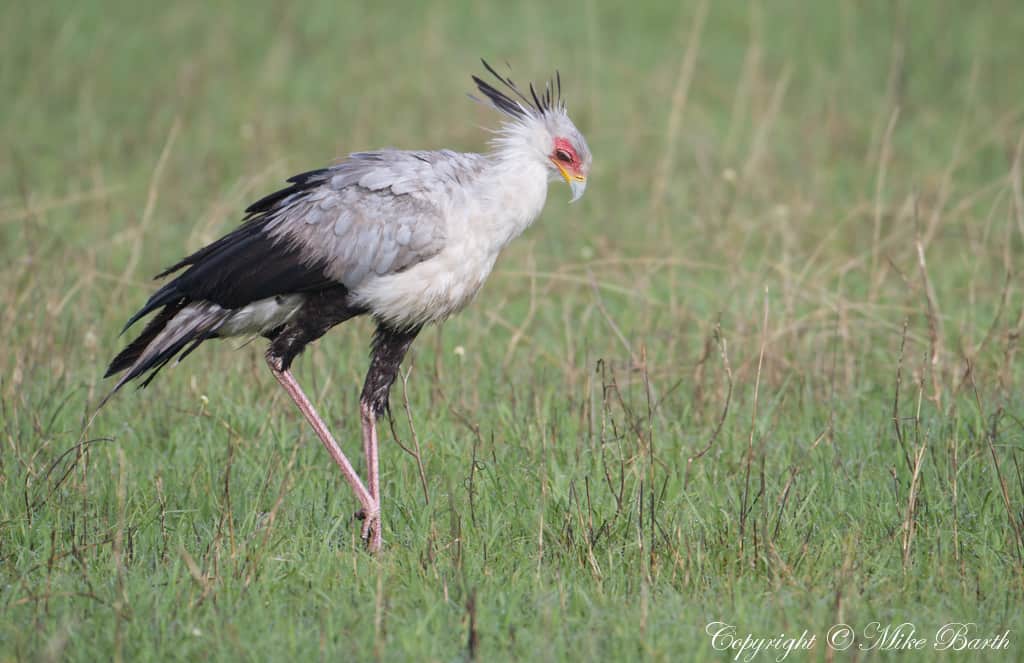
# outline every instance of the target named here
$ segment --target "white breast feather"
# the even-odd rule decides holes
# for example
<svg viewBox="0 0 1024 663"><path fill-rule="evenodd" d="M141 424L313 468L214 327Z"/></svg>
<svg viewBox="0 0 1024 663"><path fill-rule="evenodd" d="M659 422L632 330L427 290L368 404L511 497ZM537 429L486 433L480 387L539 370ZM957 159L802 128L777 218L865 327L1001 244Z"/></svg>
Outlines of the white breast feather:
<svg viewBox="0 0 1024 663"><path fill-rule="evenodd" d="M521 163L505 167L501 164L482 175L458 200L452 200L445 210L446 239L444 248L436 255L403 271L369 277L352 290L354 303L368 308L374 316L395 327L406 328L441 321L466 306L480 289L490 273L501 250L536 219L544 205L547 189L547 172L540 166L523 168Z"/></svg>

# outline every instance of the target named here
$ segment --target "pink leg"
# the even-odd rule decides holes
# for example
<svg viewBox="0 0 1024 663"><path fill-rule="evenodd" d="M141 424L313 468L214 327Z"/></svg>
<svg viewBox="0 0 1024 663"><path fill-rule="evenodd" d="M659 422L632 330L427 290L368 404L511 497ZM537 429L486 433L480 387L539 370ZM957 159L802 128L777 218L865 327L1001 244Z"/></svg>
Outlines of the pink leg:
<svg viewBox="0 0 1024 663"><path fill-rule="evenodd" d="M275 377L288 393L308 421L353 490L362 507L362 513L365 519L363 527L363 536L372 552L378 551L380 547L379 522L380 518L379 502L372 492L366 488L339 446L289 370L282 370L278 359L268 356L267 361ZM376 462L371 470L371 486L376 486L375 476ZM368 539L368 532L376 532L375 541L372 535ZM368 444L364 438L364 447Z"/></svg>
<svg viewBox="0 0 1024 663"><path fill-rule="evenodd" d="M380 511L379 454L378 438L375 424L376 418L370 405L363 402L361 406L361 419L364 445L369 473L369 491L378 508L376 521L372 522L368 517L364 524L363 535L368 542L369 549L374 552L380 550L382 543Z"/></svg>

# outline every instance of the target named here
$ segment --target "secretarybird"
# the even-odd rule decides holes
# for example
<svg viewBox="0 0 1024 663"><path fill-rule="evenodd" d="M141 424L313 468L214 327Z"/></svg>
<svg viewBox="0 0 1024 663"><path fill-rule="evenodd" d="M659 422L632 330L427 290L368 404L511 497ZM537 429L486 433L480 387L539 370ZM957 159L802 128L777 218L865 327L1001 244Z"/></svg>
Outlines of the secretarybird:
<svg viewBox="0 0 1024 663"><path fill-rule="evenodd" d="M424 325L441 321L466 306L486 280L501 250L535 220L544 206L549 182L565 179L576 201L584 192L592 158L586 142L569 117L561 95L560 75L541 90L530 83L526 93L483 61L498 86L472 76L484 102L508 117L495 134L488 154L384 149L353 154L335 165L293 176L286 187L251 204L240 227L166 269L157 278L181 272L160 288L128 322L124 330L151 313L156 313L137 338L110 362L105 378L123 372L109 395L139 377L145 387L168 362L184 358L207 339L261 335L270 341L265 358L273 375L297 405L341 471L361 505L362 536L371 552L381 548L381 505L377 419L388 410L389 393L406 351ZM290 366L303 349L338 324L365 313L377 321L369 367L359 402L368 479L365 485L291 373Z"/></svg>

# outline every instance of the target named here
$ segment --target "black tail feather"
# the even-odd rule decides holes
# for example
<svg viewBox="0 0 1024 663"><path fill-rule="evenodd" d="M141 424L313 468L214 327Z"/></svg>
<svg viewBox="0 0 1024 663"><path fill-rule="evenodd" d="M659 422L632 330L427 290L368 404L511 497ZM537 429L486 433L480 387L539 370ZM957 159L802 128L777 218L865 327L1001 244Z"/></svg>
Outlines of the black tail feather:
<svg viewBox="0 0 1024 663"><path fill-rule="evenodd" d="M182 352L178 357L178 362L182 361L182 360L194 351L205 341L217 337L215 333L205 333L194 338L189 346L182 351Z"/></svg>
<svg viewBox="0 0 1024 663"><path fill-rule="evenodd" d="M232 315L231 311L277 295L320 291L340 285L325 274L322 265L307 264L298 248L277 240L266 231L266 226L292 197L322 185L331 175L331 169L319 169L295 175L287 181L291 184L261 199L247 208L244 222L233 231L184 258L157 275L158 279L185 270L156 291L128 321L121 334L138 321L156 312L138 337L131 341L110 363L104 377L122 374L103 404L127 382L143 377L140 387L148 385L162 368L177 356L179 360L192 352L205 340L216 337L219 326Z"/></svg>
<svg viewBox="0 0 1024 663"><path fill-rule="evenodd" d="M149 371L149 375L138 385L140 389L148 386L156 376L179 352L186 348L191 342L195 344L183 354L188 354L207 337L203 336L197 339L190 337L185 337L148 361L135 368L123 378L122 382L134 379Z"/></svg>
<svg viewBox="0 0 1024 663"><path fill-rule="evenodd" d="M148 374L140 384L140 388L146 387L165 366L180 353L180 359L191 353L204 341L217 336L209 324L201 322L175 322L175 318L190 302L183 298L164 307L147 325L143 332L115 357L108 368L104 377L109 377L121 372L125 371L103 402L104 403L126 383ZM168 325L175 325L172 329L168 329Z"/></svg>
<svg viewBox="0 0 1024 663"><path fill-rule="evenodd" d="M184 306L184 299L181 293L172 282L164 286L151 296L144 306L131 317L125 324L120 333L122 335L133 325L139 320L157 309L162 307L166 307L164 311L178 303ZM147 332L145 330L140 337L145 336ZM163 324L167 324L165 319ZM145 328L148 332L149 327ZM179 307L175 312L181 308Z"/></svg>
<svg viewBox="0 0 1024 663"><path fill-rule="evenodd" d="M148 346L167 324L186 304L183 299L175 303L165 306L161 312L149 322L141 334L122 350L111 362L105 373L104 378L110 377L131 367L139 358ZM145 313L137 314L136 319Z"/></svg>

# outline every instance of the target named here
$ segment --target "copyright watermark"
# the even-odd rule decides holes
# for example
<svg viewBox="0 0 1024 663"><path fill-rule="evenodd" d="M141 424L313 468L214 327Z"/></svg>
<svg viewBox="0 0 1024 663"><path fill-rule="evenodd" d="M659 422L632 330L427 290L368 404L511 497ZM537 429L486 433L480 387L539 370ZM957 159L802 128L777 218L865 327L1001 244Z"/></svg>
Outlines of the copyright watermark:
<svg viewBox="0 0 1024 663"><path fill-rule="evenodd" d="M910 622L888 624L874 621L860 627L844 623L835 624L821 637L805 628L799 633L783 633L768 636L742 632L736 625L723 621L712 621L705 626L705 632L710 637L712 648L717 651L728 652L733 660L749 663L761 657L780 662L785 660L795 651L812 651L821 643L834 651L884 651L888 652L909 651L961 652L1009 650L1010 645L1010 630L985 631L975 622L952 622L944 624L927 633Z"/></svg>
<svg viewBox="0 0 1024 663"><path fill-rule="evenodd" d="M735 625L720 621L714 621L706 624L705 631L711 638L712 647L717 651L731 651L733 660L750 662L760 655L767 655L777 661L783 661L794 651L806 651L814 649L818 637L805 629L797 637L781 633L777 636L768 637L756 636L749 633L741 634Z"/></svg>

